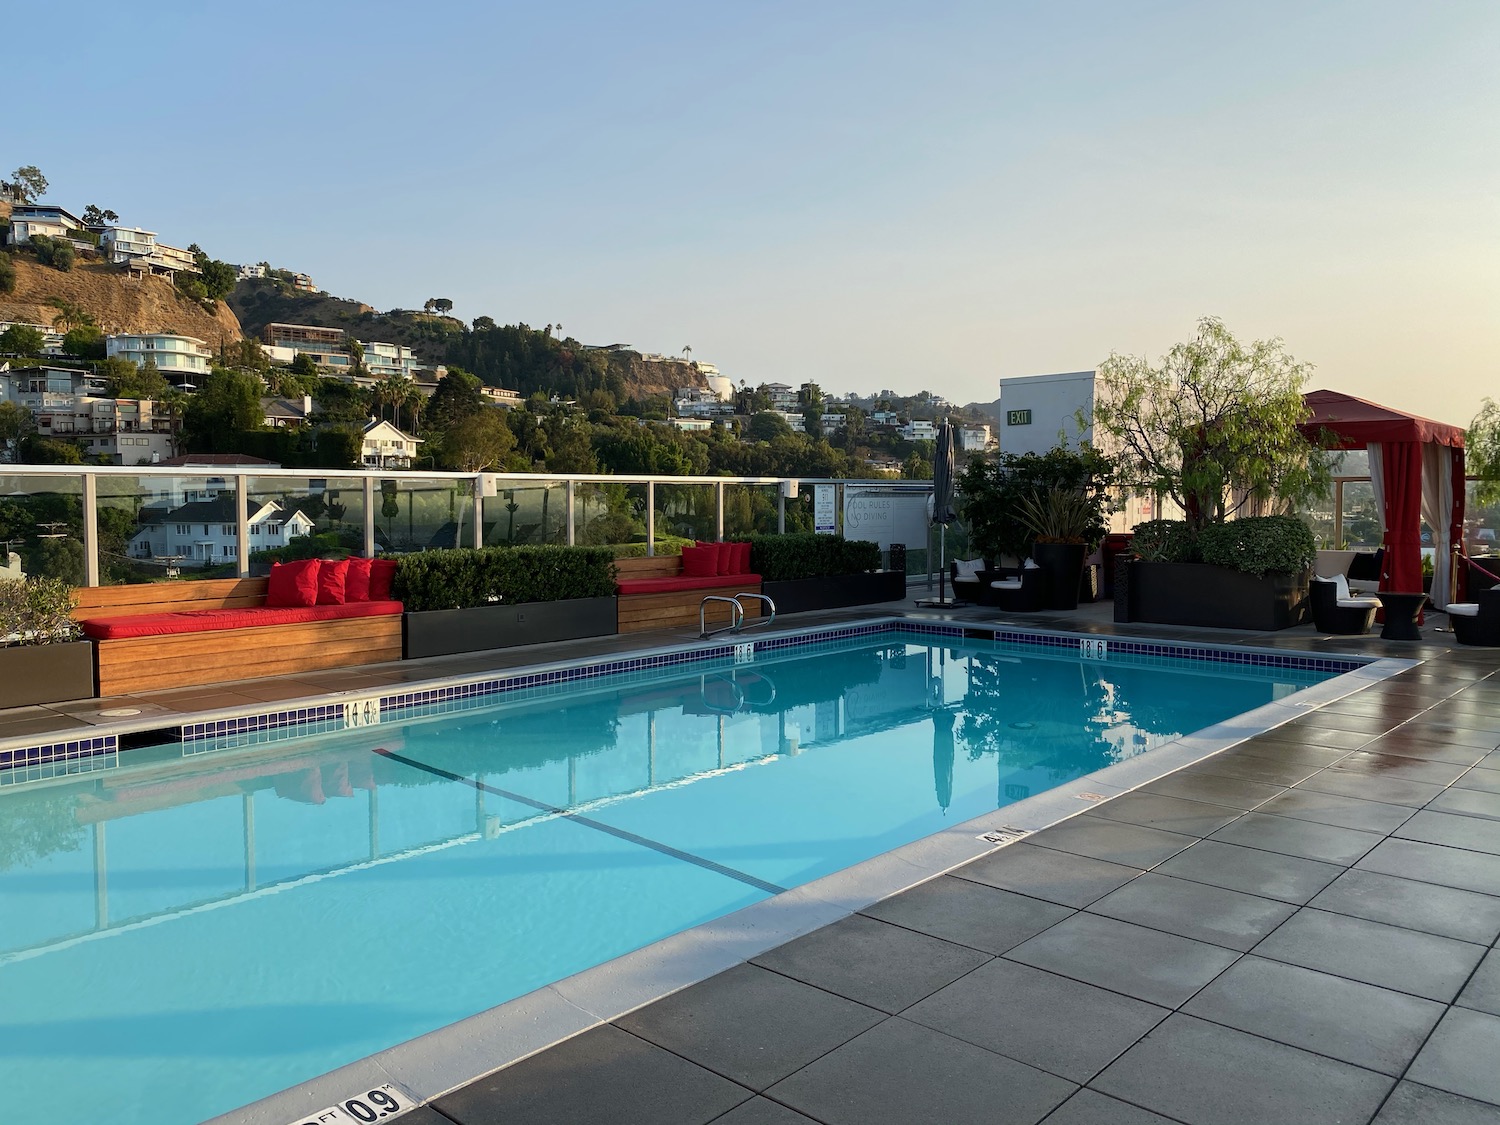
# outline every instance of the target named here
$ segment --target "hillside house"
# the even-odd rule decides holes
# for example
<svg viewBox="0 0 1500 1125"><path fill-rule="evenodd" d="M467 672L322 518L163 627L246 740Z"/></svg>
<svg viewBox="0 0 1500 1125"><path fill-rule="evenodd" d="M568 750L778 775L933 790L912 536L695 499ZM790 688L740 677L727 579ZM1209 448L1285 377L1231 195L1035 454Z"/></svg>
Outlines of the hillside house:
<svg viewBox="0 0 1500 1125"><path fill-rule="evenodd" d="M360 462L364 467L403 469L411 467L422 439L409 436L389 422L372 419L364 428Z"/></svg>
<svg viewBox="0 0 1500 1125"><path fill-rule="evenodd" d="M175 508L153 507L142 508L138 516L142 526L130 540L127 550L132 558L181 558L205 565L218 565L238 559L237 517L234 493L225 492L210 500L188 502ZM314 528L313 521L299 510L285 511L279 501L268 501L258 504L252 501L249 516L249 549L253 551L289 545L292 539L310 534Z"/></svg>
<svg viewBox="0 0 1500 1125"><path fill-rule="evenodd" d="M43 343L42 354L55 356L64 354L64 334L55 327L31 322L22 322L0 321L0 335L12 327L20 327L29 328L41 333L43 337Z"/></svg>
<svg viewBox="0 0 1500 1125"><path fill-rule="evenodd" d="M299 398L279 397L264 397L260 399L266 426L274 428L297 428L311 422L314 408L312 396L304 395Z"/></svg>
<svg viewBox="0 0 1500 1125"><path fill-rule="evenodd" d="M177 272L200 273L195 256L189 251L158 242L156 233L137 228L106 226L100 230L100 248L110 262L126 266L139 273L172 278Z"/></svg>
<svg viewBox="0 0 1500 1125"><path fill-rule="evenodd" d="M93 243L82 221L62 207L42 204L16 205L11 210L9 244L15 246L24 245L35 235L72 240L92 247Z"/></svg>
<svg viewBox="0 0 1500 1125"><path fill-rule="evenodd" d="M141 366L149 359L153 360L164 378L179 385L185 382L198 382L209 373L212 354L205 342L201 339L164 333L120 334L105 336L106 355L111 358L121 358Z"/></svg>

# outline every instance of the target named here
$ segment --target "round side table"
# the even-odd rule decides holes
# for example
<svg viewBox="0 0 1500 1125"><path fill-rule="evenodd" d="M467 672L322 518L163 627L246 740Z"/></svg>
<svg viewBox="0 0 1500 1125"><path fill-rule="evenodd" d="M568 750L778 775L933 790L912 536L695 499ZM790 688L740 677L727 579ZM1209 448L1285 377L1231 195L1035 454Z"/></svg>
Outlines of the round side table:
<svg viewBox="0 0 1500 1125"><path fill-rule="evenodd" d="M1421 641L1423 637L1416 619L1426 602L1427 594L1386 591L1378 591L1376 595L1381 602L1384 612L1384 625L1380 635L1383 640Z"/></svg>

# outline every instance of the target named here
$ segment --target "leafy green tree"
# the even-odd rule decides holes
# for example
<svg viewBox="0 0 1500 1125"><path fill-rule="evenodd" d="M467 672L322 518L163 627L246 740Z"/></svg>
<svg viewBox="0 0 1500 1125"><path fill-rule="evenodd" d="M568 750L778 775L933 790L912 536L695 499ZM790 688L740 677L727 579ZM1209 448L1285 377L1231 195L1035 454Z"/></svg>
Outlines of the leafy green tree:
<svg viewBox="0 0 1500 1125"><path fill-rule="evenodd" d="M924 459L917 453L913 452L905 460L902 465L902 475L903 479L924 480L933 479L934 468L932 463Z"/></svg>
<svg viewBox="0 0 1500 1125"><path fill-rule="evenodd" d="M486 409L482 390L483 385L477 377L460 368L451 368L440 380L427 406L426 415L428 429L440 431L448 430L467 418Z"/></svg>
<svg viewBox="0 0 1500 1125"><path fill-rule="evenodd" d="M4 459L9 460L14 458L18 443L32 430L32 417L29 410L17 403L6 401L0 403L0 450L4 455Z"/></svg>
<svg viewBox="0 0 1500 1125"><path fill-rule="evenodd" d="M1138 491L1168 496L1184 510L1190 533L1227 518L1249 501L1273 501L1295 506L1327 490L1330 478L1329 459L1297 428L1311 416L1301 396L1310 369L1287 354L1280 339L1240 344L1216 317L1204 317L1193 340L1176 344L1155 367L1147 359L1113 354L1099 368L1094 421L1096 429L1120 453L1121 483Z"/></svg>
<svg viewBox="0 0 1500 1125"><path fill-rule="evenodd" d="M170 387L152 359L148 358L144 364L137 366L127 361L116 358L105 361L100 373L105 375L107 396L116 398L162 400Z"/></svg>
<svg viewBox="0 0 1500 1125"><path fill-rule="evenodd" d="M771 441L779 437L791 437L793 432L789 424L777 413L770 411L763 411L754 415L747 424L745 436L748 441Z"/></svg>
<svg viewBox="0 0 1500 1125"><path fill-rule="evenodd" d="M65 272L71 271L75 258L75 252L71 243L62 239L55 239L45 235L35 234L29 238L26 245L31 249L41 264L51 266Z"/></svg>
<svg viewBox="0 0 1500 1125"><path fill-rule="evenodd" d="M496 326L494 319L488 316L481 316L475 318L472 323L472 327L474 331L479 332L493 330Z"/></svg>
<svg viewBox="0 0 1500 1125"><path fill-rule="evenodd" d="M454 306L453 300L445 298L435 298L432 302L433 308L439 313L445 315L451 311Z"/></svg>
<svg viewBox="0 0 1500 1125"><path fill-rule="evenodd" d="M221 344L220 362L223 366L241 370L253 371L263 375L271 369L272 364L259 341L251 337L246 337L232 343Z"/></svg>
<svg viewBox="0 0 1500 1125"><path fill-rule="evenodd" d="M88 204L81 217L83 224L87 227L101 227L119 222L119 215L112 210L98 208L95 204Z"/></svg>
<svg viewBox="0 0 1500 1125"><path fill-rule="evenodd" d="M206 378L203 385L189 402L184 413L184 426L187 445L193 452L235 452L235 435L240 432L261 429L264 423L264 413L260 401L264 386L259 378L249 373L230 371L215 368Z"/></svg>
<svg viewBox="0 0 1500 1125"><path fill-rule="evenodd" d="M196 280L201 284L203 291L202 298L210 300L222 300L233 290L237 282L235 269L232 265L212 258L194 243L189 246L201 275ZM178 280L188 275L179 273Z"/></svg>
<svg viewBox="0 0 1500 1125"><path fill-rule="evenodd" d="M369 391L354 384L331 378L324 378L319 381L314 396L319 413L328 424L361 428L372 414L372 397Z"/></svg>
<svg viewBox="0 0 1500 1125"><path fill-rule="evenodd" d="M36 165L18 167L11 175L11 179L7 185L12 196L24 205L36 202L48 189L48 181Z"/></svg>
<svg viewBox="0 0 1500 1125"><path fill-rule="evenodd" d="M822 436L822 419L824 412L824 395L816 383L808 383L798 392L799 402L802 408L805 432L812 437L817 438Z"/></svg>
<svg viewBox="0 0 1500 1125"><path fill-rule="evenodd" d="M1487 396L1468 429L1466 437L1466 472L1480 478L1477 499L1484 504L1493 504L1500 500L1500 405Z"/></svg>
<svg viewBox="0 0 1500 1125"><path fill-rule="evenodd" d="M78 446L73 443L51 438L45 438L35 434L29 434L22 441L20 447L20 459L23 464L83 464L83 458Z"/></svg>
<svg viewBox="0 0 1500 1125"><path fill-rule="evenodd" d="M294 357L290 365L290 371L299 376L317 378L320 374L316 363L308 353L298 352Z"/></svg>
<svg viewBox="0 0 1500 1125"><path fill-rule="evenodd" d="M69 355L84 359L102 361L106 354L106 346L104 334L95 324L77 325L64 334L63 349Z"/></svg>
<svg viewBox="0 0 1500 1125"><path fill-rule="evenodd" d="M464 472L477 472L500 467L514 447L515 437L497 411L484 410L465 417L446 431L442 443L442 454L445 467Z"/></svg>
<svg viewBox="0 0 1500 1125"><path fill-rule="evenodd" d="M0 293L13 293L16 286L16 270L12 259L9 254L0 252Z"/></svg>
<svg viewBox="0 0 1500 1125"><path fill-rule="evenodd" d="M31 357L41 356L45 345L45 337L42 331L29 325L13 324L0 335L0 353Z"/></svg>
<svg viewBox="0 0 1500 1125"><path fill-rule="evenodd" d="M991 457L971 457L958 477L959 514L969 527L971 542L990 560L1028 557L1034 536L1016 519L1016 511L1025 500L1058 489L1081 493L1095 514L1086 539L1096 545L1107 531L1107 518L1111 510L1110 491L1116 481L1116 467L1112 460L1090 445L1081 443L1078 447L1058 446L1042 454L999 453Z"/></svg>

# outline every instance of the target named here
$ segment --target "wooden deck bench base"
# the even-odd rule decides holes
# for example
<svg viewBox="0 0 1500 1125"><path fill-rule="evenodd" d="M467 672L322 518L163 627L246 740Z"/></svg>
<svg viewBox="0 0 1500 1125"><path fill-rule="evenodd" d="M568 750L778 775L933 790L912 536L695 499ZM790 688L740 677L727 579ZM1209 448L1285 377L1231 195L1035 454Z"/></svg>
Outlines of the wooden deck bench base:
<svg viewBox="0 0 1500 1125"><path fill-rule="evenodd" d="M402 656L402 614L142 637L95 641L97 682L99 695L126 694L400 660ZM266 579L223 580L79 589L74 617L84 619L199 609L250 608L264 603Z"/></svg>
<svg viewBox="0 0 1500 1125"><path fill-rule="evenodd" d="M624 633L665 629L698 628L700 605L706 595L727 597L737 593L761 593L761 584L758 580L742 587L713 586L656 593L620 594L617 599L617 632ZM625 580L674 577L680 575L681 555L644 557L617 560L618 577ZM733 609L723 602L710 602L705 620L710 629L726 627L730 622ZM743 603L746 619L761 616L761 603L747 598Z"/></svg>

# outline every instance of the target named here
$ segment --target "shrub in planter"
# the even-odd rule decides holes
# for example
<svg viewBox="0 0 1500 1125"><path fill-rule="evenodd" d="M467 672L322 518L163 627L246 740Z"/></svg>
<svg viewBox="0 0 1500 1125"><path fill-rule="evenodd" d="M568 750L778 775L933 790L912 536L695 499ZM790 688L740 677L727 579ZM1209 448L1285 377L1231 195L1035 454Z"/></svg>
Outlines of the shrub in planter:
<svg viewBox="0 0 1500 1125"><path fill-rule="evenodd" d="M750 570L769 582L852 574L878 570L882 562L879 545L870 541L843 539L835 536L812 533L749 536L751 547Z"/></svg>
<svg viewBox="0 0 1500 1125"><path fill-rule="evenodd" d="M491 605L531 603L614 596L615 590L614 552L608 547L520 546L508 547L432 550L400 558L392 591L409 612L465 608Z"/></svg>
<svg viewBox="0 0 1500 1125"><path fill-rule="evenodd" d="M1270 574L1301 574L1312 566L1316 556L1316 543L1311 531L1302 520L1291 516L1268 516L1246 518L1205 526L1199 534L1198 544L1203 562L1258 576Z"/></svg>
<svg viewBox="0 0 1500 1125"><path fill-rule="evenodd" d="M0 580L0 707L26 706L94 696L92 642L80 640L81 632L71 616L74 601L72 587L61 579L31 578Z"/></svg>
<svg viewBox="0 0 1500 1125"><path fill-rule="evenodd" d="M82 632L71 617L74 601L72 586L58 579L32 577L20 580L0 580L0 647L24 645L39 645L77 640Z"/></svg>
<svg viewBox="0 0 1500 1125"><path fill-rule="evenodd" d="M1185 521L1158 519L1137 524L1130 542L1130 551L1144 560L1154 562L1202 562L1197 540Z"/></svg>

